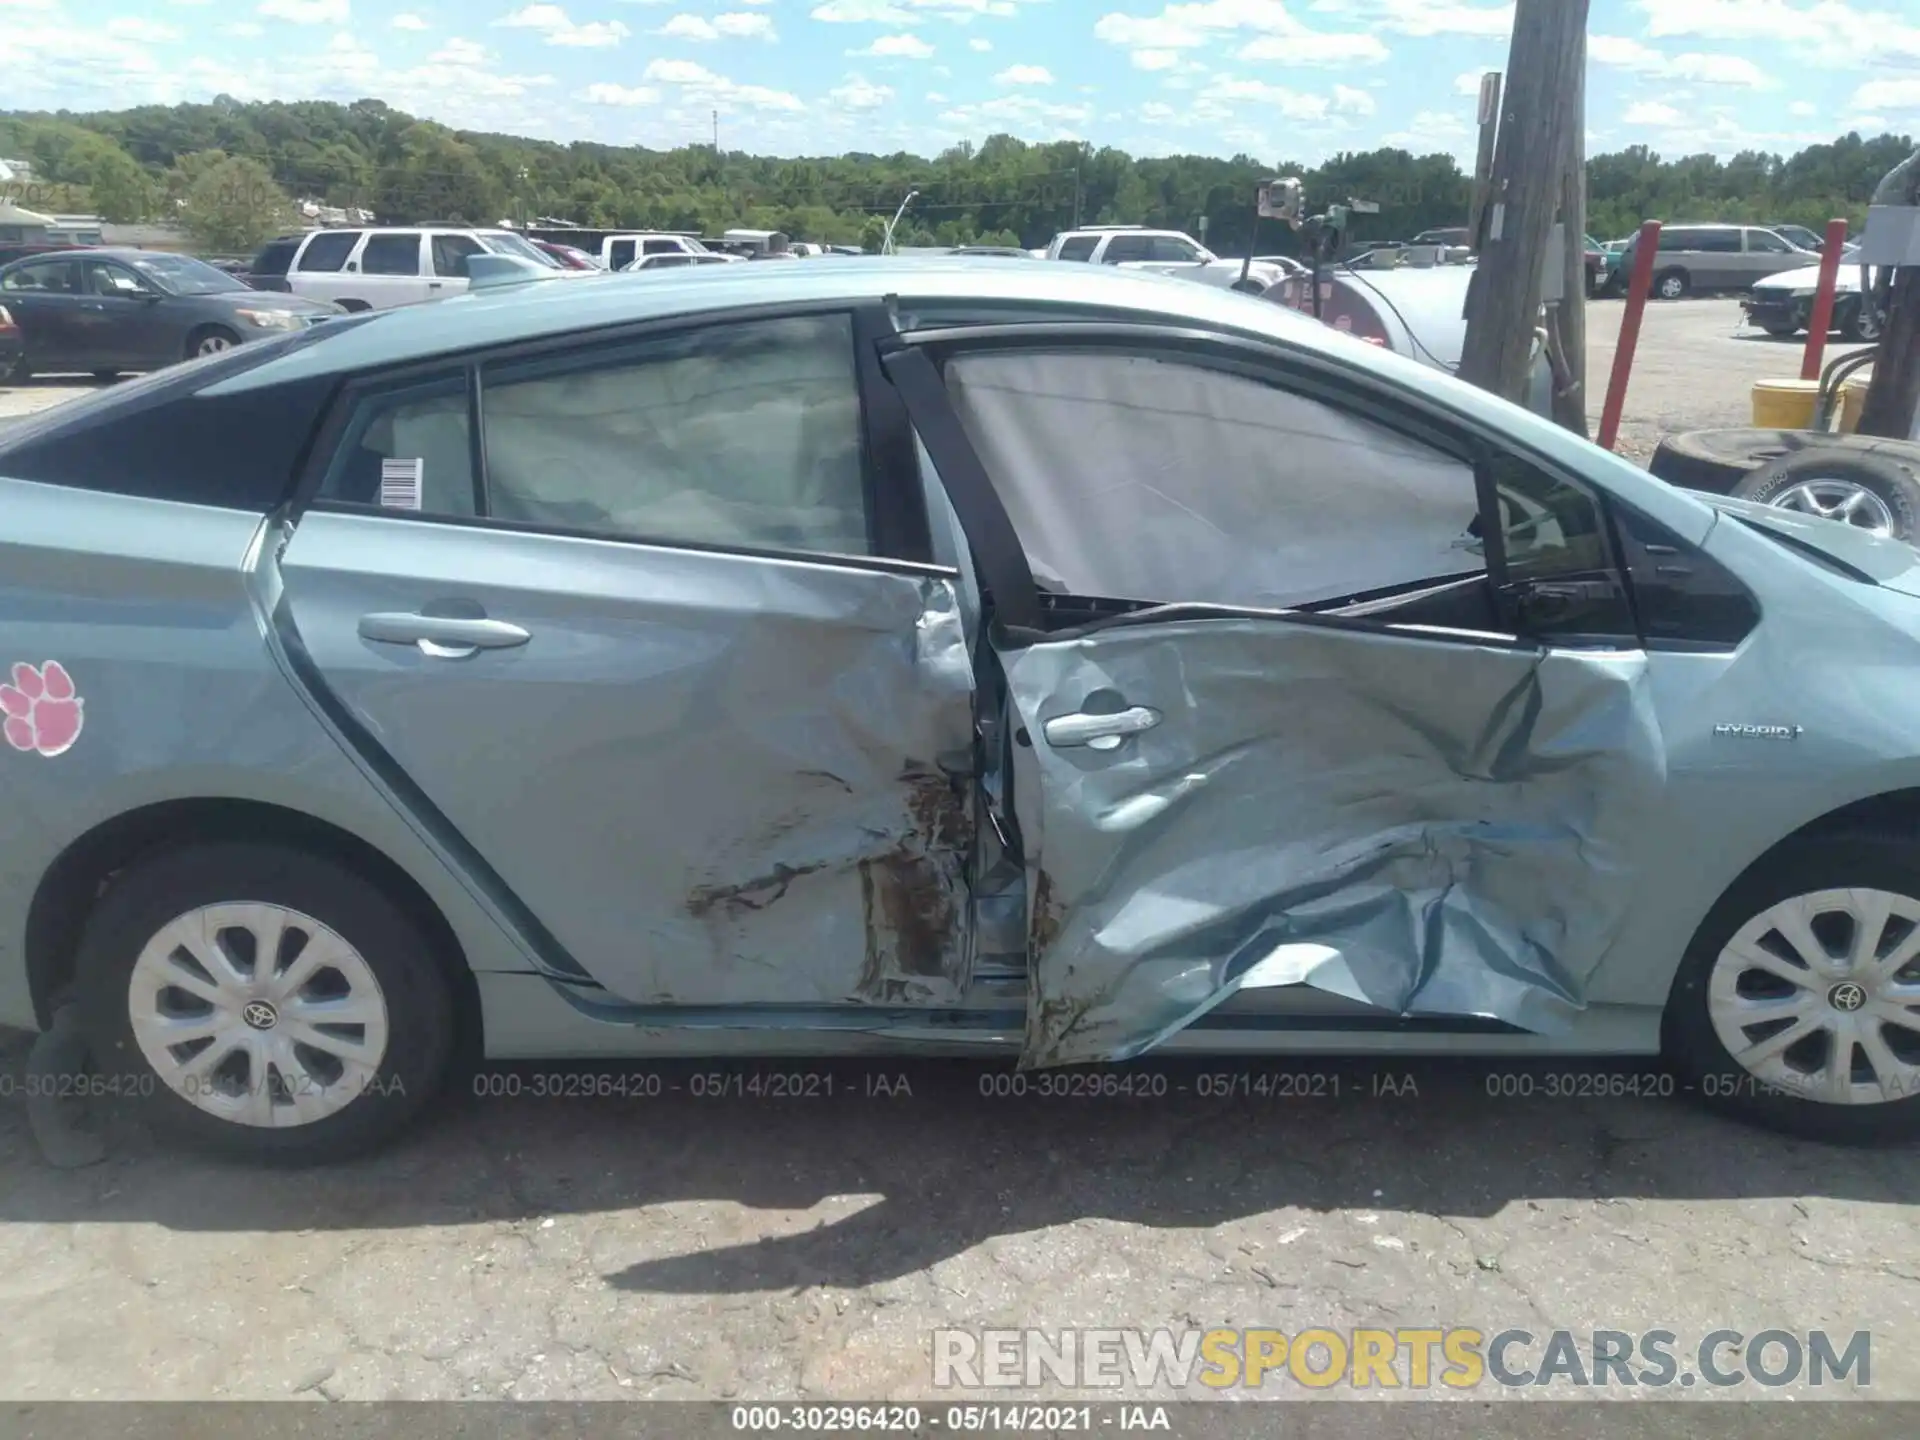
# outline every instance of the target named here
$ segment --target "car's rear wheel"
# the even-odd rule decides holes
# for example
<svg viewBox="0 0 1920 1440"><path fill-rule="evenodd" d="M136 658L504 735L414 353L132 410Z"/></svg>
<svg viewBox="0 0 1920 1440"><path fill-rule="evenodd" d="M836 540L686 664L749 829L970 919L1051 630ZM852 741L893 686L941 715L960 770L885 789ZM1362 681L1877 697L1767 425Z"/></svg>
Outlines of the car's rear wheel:
<svg viewBox="0 0 1920 1440"><path fill-rule="evenodd" d="M221 353L232 348L241 342L236 332L221 326L207 326L196 330L189 336L186 345L186 358L194 358Z"/></svg>
<svg viewBox="0 0 1920 1440"><path fill-rule="evenodd" d="M392 1137L418 1113L445 1080L454 1041L454 1011L447 977L421 927L377 885L326 856L274 844L208 843L156 855L127 869L109 887L86 925L76 966L81 999L98 1063L149 1104L155 1121L185 1138L232 1155L297 1163L331 1160L366 1150Z"/></svg>
<svg viewBox="0 0 1920 1440"><path fill-rule="evenodd" d="M1837 325L1844 339L1851 342L1872 343L1879 341L1882 330L1882 315L1866 296L1856 296L1852 301L1843 304Z"/></svg>
<svg viewBox="0 0 1920 1440"><path fill-rule="evenodd" d="M1686 271L1677 268L1662 272L1655 277L1652 289L1656 297L1665 300L1677 300L1684 297L1690 289L1690 280Z"/></svg>
<svg viewBox="0 0 1920 1440"><path fill-rule="evenodd" d="M1798 333L1800 326L1796 321L1779 319L1758 321L1759 327L1767 334L1775 338L1790 338Z"/></svg>
<svg viewBox="0 0 1920 1440"><path fill-rule="evenodd" d="M1849 834L1790 842L1734 884L1702 925L1678 973L1666 1016L1666 1042L1671 1058L1710 1106L1795 1134L1853 1143L1920 1135L1920 848L1910 839L1874 834Z"/></svg>

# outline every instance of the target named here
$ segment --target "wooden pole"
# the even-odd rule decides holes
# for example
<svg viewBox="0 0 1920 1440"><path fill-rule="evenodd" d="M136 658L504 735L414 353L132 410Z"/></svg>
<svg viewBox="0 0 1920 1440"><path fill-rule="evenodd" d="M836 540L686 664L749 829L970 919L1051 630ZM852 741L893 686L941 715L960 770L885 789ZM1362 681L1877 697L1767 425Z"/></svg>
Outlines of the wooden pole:
<svg viewBox="0 0 1920 1440"><path fill-rule="evenodd" d="M1872 377L1858 428L1859 433L1897 439L1911 438L1920 404L1920 267L1903 267L1895 271L1883 333L1876 352Z"/></svg>
<svg viewBox="0 0 1920 1440"><path fill-rule="evenodd" d="M1560 209L1564 241L1560 263L1563 270L1562 298L1551 319L1568 374L1563 384L1557 387L1554 405L1554 421L1584 438L1588 438L1586 375L1586 183L1584 117L1584 84L1586 64L1586 38L1583 30L1578 38L1569 108L1567 163L1562 178Z"/></svg>
<svg viewBox="0 0 1920 1440"><path fill-rule="evenodd" d="M1570 131L1580 92L1574 81L1581 67L1589 0L1517 0L1500 124L1487 203L1486 241L1480 255L1459 377L1516 403L1522 403L1530 376L1532 349L1540 311L1543 273L1569 152Z"/></svg>
<svg viewBox="0 0 1920 1440"><path fill-rule="evenodd" d="M1499 72L1487 72L1482 76L1477 119L1478 127L1478 150L1472 184L1468 222L1468 242L1477 252L1483 241L1483 227L1488 189L1490 185L1498 127L1502 78Z"/></svg>

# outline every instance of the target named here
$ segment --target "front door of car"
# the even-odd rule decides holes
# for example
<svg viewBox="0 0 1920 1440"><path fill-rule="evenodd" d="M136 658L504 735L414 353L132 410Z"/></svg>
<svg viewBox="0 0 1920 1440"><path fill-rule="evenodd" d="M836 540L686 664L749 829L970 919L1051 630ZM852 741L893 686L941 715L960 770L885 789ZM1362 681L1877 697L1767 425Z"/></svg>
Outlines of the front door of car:
<svg viewBox="0 0 1920 1440"><path fill-rule="evenodd" d="M370 766L519 931L551 974L594 979L617 1001L646 1006L944 1006L963 997L972 966L966 876L972 841L973 687L954 569L932 564L922 493L896 482L913 476L911 434L897 417L889 443L863 391L896 408L847 312L746 320L598 342L590 349L477 360L354 387L342 401L280 565L286 651Z"/></svg>
<svg viewBox="0 0 1920 1440"><path fill-rule="evenodd" d="M76 259L62 257L19 266L8 272L0 300L13 314L21 330L25 363L34 370L45 372L91 368L85 356L86 332L80 324L83 302L81 269Z"/></svg>
<svg viewBox="0 0 1920 1440"><path fill-rule="evenodd" d="M424 231L369 231L352 257L346 263L345 288L353 298L376 310L420 302L432 297Z"/></svg>
<svg viewBox="0 0 1920 1440"><path fill-rule="evenodd" d="M151 369L180 358L182 331L171 300L129 267L107 260L87 259L82 262L85 290L82 323L89 337L90 364L104 368Z"/></svg>
<svg viewBox="0 0 1920 1440"><path fill-rule="evenodd" d="M1384 388L1284 366L1257 346L1118 325L978 327L890 339L885 360L968 534L993 619L981 704L1006 713L1013 841L1027 867L1029 982L1026 1064L1108 1061L1133 1057L1248 988L1275 989L1279 1012L1325 1006L1307 991L1332 992L1392 1023L1408 1018L1550 1030L1568 1021L1631 895L1633 845L1663 786L1664 763L1630 608L1596 495Z"/></svg>

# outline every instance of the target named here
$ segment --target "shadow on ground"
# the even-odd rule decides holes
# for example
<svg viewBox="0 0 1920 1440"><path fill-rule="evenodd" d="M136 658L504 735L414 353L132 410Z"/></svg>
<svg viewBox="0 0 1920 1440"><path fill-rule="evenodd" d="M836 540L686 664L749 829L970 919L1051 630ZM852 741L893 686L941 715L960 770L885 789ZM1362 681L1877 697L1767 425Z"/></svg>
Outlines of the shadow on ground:
<svg viewBox="0 0 1920 1440"><path fill-rule="evenodd" d="M878 1196L862 1210L806 1231L647 1261L605 1277L615 1289L661 1293L755 1293L813 1285L863 1286L910 1274L997 1237L1096 1217L1152 1227L1209 1227L1284 1207L1483 1218L1529 1200L1629 1198L1687 1201L1818 1196L1860 1202L1910 1199L1911 1150L1841 1150L1762 1133L1711 1115L1686 1099L1553 1099L1545 1092L1568 1067L1489 1068L1457 1064L1329 1064L1307 1060L1258 1069L1226 1064L1126 1071L1142 1094L1095 1099L1080 1095L1008 1095L1013 1072L976 1063L773 1065L763 1070L633 1067L629 1087L660 1092L623 1098L530 1098L548 1071L521 1066L489 1073L433 1107L416 1133L379 1156L325 1170L271 1171L179 1154L124 1105L105 1119L113 1154L88 1171L55 1172L35 1154L17 1097L0 1109L0 1222L139 1222L185 1231L339 1230L464 1225L702 1201L802 1212L830 1196ZM1240 1082L1205 1078L1284 1073L1310 1078L1287 1093L1202 1095ZM754 1076L802 1077L799 1096L753 1096ZM474 1096L472 1089L521 1090L516 1098ZM1528 1100L1488 1092L1531 1087Z"/></svg>

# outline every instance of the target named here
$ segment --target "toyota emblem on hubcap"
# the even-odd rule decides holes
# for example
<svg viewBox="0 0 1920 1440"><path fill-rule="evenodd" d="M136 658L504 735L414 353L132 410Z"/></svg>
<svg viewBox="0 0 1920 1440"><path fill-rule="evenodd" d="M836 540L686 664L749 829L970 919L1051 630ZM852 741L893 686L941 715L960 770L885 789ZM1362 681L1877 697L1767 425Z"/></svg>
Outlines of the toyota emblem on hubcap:
<svg viewBox="0 0 1920 1440"><path fill-rule="evenodd" d="M242 1018L248 1026L257 1030L267 1030L273 1028L277 1022L277 1012L273 1005L265 1001L256 1000L248 1003L243 1009Z"/></svg>
<svg viewBox="0 0 1920 1440"><path fill-rule="evenodd" d="M1828 996L1830 1005L1835 1009L1844 1012L1856 1012L1865 1005L1868 997L1863 987L1855 982L1847 981L1834 986Z"/></svg>

